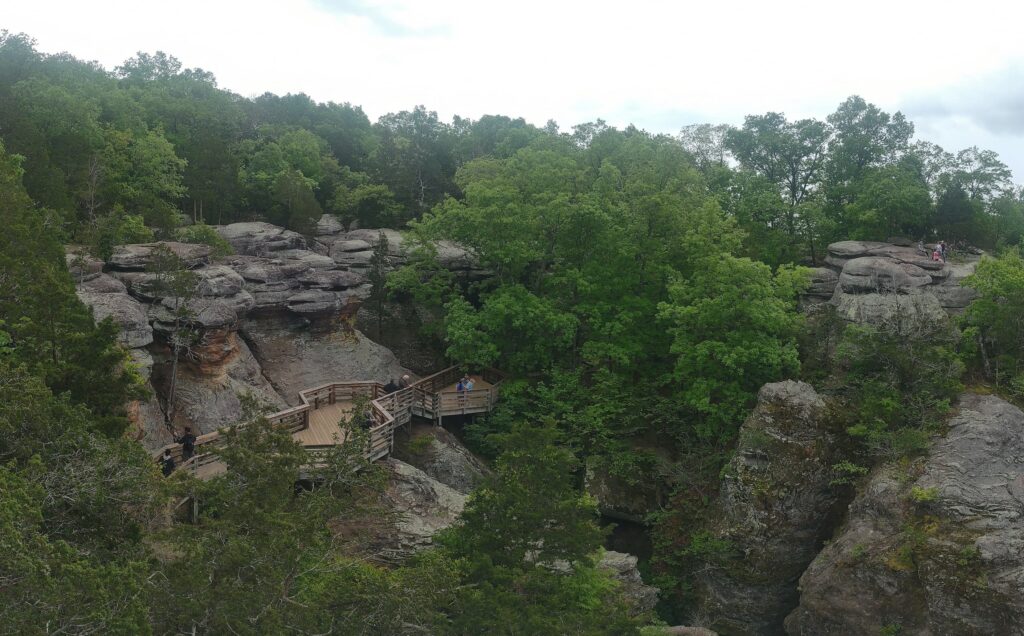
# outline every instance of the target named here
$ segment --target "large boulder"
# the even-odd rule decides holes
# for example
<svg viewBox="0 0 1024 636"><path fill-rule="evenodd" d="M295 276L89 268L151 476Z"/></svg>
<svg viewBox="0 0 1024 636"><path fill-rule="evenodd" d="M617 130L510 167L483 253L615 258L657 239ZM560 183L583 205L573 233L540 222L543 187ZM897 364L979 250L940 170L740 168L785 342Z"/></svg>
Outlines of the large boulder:
<svg viewBox="0 0 1024 636"><path fill-rule="evenodd" d="M612 551L604 551L596 566L609 572L612 578L620 583L620 590L629 599L632 613L638 615L653 611L658 601L659 588L648 585L644 582L637 566L639 558L630 554Z"/></svg>
<svg viewBox="0 0 1024 636"><path fill-rule="evenodd" d="M787 633L804 635L898 633L904 635L975 634L1024 634L1024 445L1024 412L996 396L962 395L958 413L948 422L948 433L935 442L928 457L909 464L891 464L878 469L850 507L847 520L834 539L819 554L800 579L800 605L786 620Z"/></svg>
<svg viewBox="0 0 1024 636"><path fill-rule="evenodd" d="M201 296L229 297L238 294L243 290L245 282L242 276L229 267L224 265L203 267L195 272L198 277L197 294Z"/></svg>
<svg viewBox="0 0 1024 636"><path fill-rule="evenodd" d="M393 454L394 457L418 468L431 477L463 494L469 494L491 471L451 433L441 427L430 425L412 425L409 435L398 434Z"/></svg>
<svg viewBox="0 0 1024 636"><path fill-rule="evenodd" d="M872 325L892 330L896 333L908 334L929 331L949 318L935 294L923 293L905 295L890 293L848 294L838 288L832 302L835 307L837 316L849 322Z"/></svg>
<svg viewBox="0 0 1024 636"><path fill-rule="evenodd" d="M292 249L303 249L307 246L305 239L298 233L263 222L243 222L216 227L218 234L231 245L234 251L239 255L258 256L267 256L274 252Z"/></svg>
<svg viewBox="0 0 1024 636"><path fill-rule="evenodd" d="M894 259L879 257L861 257L847 261L839 277L839 285L845 293L909 293L917 288L931 284L932 278L927 272L915 265L899 262Z"/></svg>
<svg viewBox="0 0 1024 636"><path fill-rule="evenodd" d="M792 380L764 385L759 393L756 407L742 426L736 453L724 470L720 493L708 514L707 532L730 547L730 553L709 558L696 576L696 589L699 601L697 613L710 628L729 634L781 634L783 619L798 604L797 581L831 530L829 520L838 498L830 486L836 444L824 403L810 385Z"/></svg>
<svg viewBox="0 0 1024 636"><path fill-rule="evenodd" d="M91 308L95 319L99 321L110 317L120 328L119 341L129 348L144 347L153 341L153 330L149 323L145 309L138 301L124 293L100 291L100 292L79 290L76 295L83 303ZM115 287L111 282L110 287ZM90 283L95 283L95 279Z"/></svg>
<svg viewBox="0 0 1024 636"><path fill-rule="evenodd" d="M207 263L212 250L210 246L199 244L192 244L166 241L155 243L122 245L115 247L112 254L107 262L110 267L120 270L139 271L147 269L152 263L154 250L159 246L165 247L184 262L186 267L194 268Z"/></svg>
<svg viewBox="0 0 1024 636"><path fill-rule="evenodd" d="M393 531L385 544L385 549L392 558L402 558L432 545L434 535L454 524L465 507L467 496L436 480L417 468L393 458L388 458L382 462L390 477L384 496L387 508L396 515Z"/></svg>

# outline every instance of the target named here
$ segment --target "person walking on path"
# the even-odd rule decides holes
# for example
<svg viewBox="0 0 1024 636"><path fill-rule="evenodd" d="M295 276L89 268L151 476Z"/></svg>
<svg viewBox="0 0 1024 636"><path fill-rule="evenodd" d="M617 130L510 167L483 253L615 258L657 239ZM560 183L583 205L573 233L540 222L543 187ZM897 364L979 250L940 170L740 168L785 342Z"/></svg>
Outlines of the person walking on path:
<svg viewBox="0 0 1024 636"><path fill-rule="evenodd" d="M175 462L171 454L170 449L165 449L163 454L158 461L160 463L163 476L168 477L175 469Z"/></svg>
<svg viewBox="0 0 1024 636"><path fill-rule="evenodd" d="M946 262L947 258L947 246L944 240L939 242L939 251L943 262Z"/></svg>
<svg viewBox="0 0 1024 636"><path fill-rule="evenodd" d="M184 427L184 434L179 437L175 437L174 442L182 444L182 461L185 462L189 460L195 453L195 444L197 440L190 427Z"/></svg>

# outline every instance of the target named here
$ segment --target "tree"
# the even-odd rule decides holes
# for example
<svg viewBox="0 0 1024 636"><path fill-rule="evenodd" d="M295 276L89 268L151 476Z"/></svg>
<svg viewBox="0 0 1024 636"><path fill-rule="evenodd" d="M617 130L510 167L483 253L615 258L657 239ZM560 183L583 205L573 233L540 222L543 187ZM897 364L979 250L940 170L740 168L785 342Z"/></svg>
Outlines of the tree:
<svg viewBox="0 0 1024 636"><path fill-rule="evenodd" d="M141 214L147 223L166 231L172 230L178 223L176 217L177 203L186 193L181 179L186 162L176 156L174 149L160 131L148 131L138 136L126 131L109 130L106 134L107 142L102 155L102 189L106 200Z"/></svg>
<svg viewBox="0 0 1024 636"><path fill-rule="evenodd" d="M726 125L694 124L683 127L679 135L679 140L682 145L693 157L698 168L705 172L714 167L725 167L730 156L730 151L727 145L727 139L732 127Z"/></svg>
<svg viewBox="0 0 1024 636"><path fill-rule="evenodd" d="M828 164L826 168L828 195L834 206L848 202L853 190L866 169L896 162L909 150L909 141L914 131L913 125L899 112L890 115L858 96L850 96L827 119L834 131L834 138L829 150Z"/></svg>
<svg viewBox="0 0 1024 636"><path fill-rule="evenodd" d="M384 231L379 231L377 241L373 248L368 276L371 284L370 302L374 305L377 316L377 333L378 341L381 337L385 303L387 296L387 276L390 266L389 246L387 236Z"/></svg>
<svg viewBox="0 0 1024 636"><path fill-rule="evenodd" d="M798 270L780 269L775 275L763 264L723 254L706 257L702 268L686 279L680 279L669 288L670 301L660 304L659 317L668 323L673 339L671 352L677 356L675 377L681 388L682 401L697 415L696 430L705 438L729 439L735 432L760 387L765 383L781 379L800 370L795 336L802 320L795 307L796 294L806 283L805 275Z"/></svg>
<svg viewBox="0 0 1024 636"><path fill-rule="evenodd" d="M169 313L170 332L168 336L172 359L172 364L164 420L166 427L171 428L175 417L178 373L182 353L188 351L196 344L197 334L192 325L194 314L192 305L198 293L199 276L189 270L185 262L162 242L153 248L147 270L155 275L152 285L153 289L162 299L161 303Z"/></svg>
<svg viewBox="0 0 1024 636"><path fill-rule="evenodd" d="M454 192L453 178L455 171L455 163L452 154L452 140L448 126L439 121L436 113L418 105L413 111L403 111L382 116L374 127L380 141L369 158L375 178L390 189L403 209L415 211L417 215L422 214L448 194Z"/></svg>
<svg viewBox="0 0 1024 636"><path fill-rule="evenodd" d="M604 574L594 568L594 557L600 548L603 534L597 525L596 503L571 487L571 474L577 462L570 453L559 446L559 434L551 424L530 425L518 424L500 444L506 450L497 460L495 474L472 493L458 524L441 540L447 551L468 563L464 582L470 586L458 598L452 626L453 633L476 631L500 633L606 633L636 629L625 606Z"/></svg>
<svg viewBox="0 0 1024 636"><path fill-rule="evenodd" d="M0 143L0 223L5 228L0 237L0 309L17 360L29 365L56 392L67 391L75 402L89 407L105 434L120 435L128 424L124 409L124 396L137 391L136 379L127 369L125 352L117 343L118 328L108 320L96 326L90 311L75 295L74 284L66 267L64 251L58 240L57 223L52 214L34 208L21 183L22 169L19 157L8 155Z"/></svg>

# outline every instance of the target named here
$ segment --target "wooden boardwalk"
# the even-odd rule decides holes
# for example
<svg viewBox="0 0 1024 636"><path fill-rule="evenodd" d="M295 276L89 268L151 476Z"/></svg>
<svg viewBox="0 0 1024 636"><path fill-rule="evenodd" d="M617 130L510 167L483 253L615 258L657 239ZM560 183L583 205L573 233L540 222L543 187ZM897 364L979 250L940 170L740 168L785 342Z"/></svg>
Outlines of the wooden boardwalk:
<svg viewBox="0 0 1024 636"><path fill-rule="evenodd" d="M392 451L394 429L410 422L413 415L428 418L441 426L444 417L489 412L498 401L503 374L492 369L473 376L474 386L472 391L457 391L457 383L462 374L454 366L419 380L406 387L390 393L379 382L335 382L299 392L301 404L267 416L268 421L275 426L290 431L294 440L311 452L346 443L345 435L339 424L344 419L350 417L357 401L367 405L369 420L369 442L364 454L372 461L386 456ZM187 469L200 479L208 479L226 471L227 467L211 450L223 442L218 431L200 436L196 443L196 455L184 463L181 459L181 445L172 444L158 450L153 457L160 457L166 449L170 450L179 469Z"/></svg>

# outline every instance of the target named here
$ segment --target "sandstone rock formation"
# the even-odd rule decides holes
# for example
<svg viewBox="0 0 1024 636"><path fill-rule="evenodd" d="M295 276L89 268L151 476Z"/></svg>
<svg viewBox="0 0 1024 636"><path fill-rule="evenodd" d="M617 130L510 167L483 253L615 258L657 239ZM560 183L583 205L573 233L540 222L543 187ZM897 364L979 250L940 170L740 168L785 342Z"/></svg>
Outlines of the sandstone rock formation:
<svg viewBox="0 0 1024 636"><path fill-rule="evenodd" d="M468 494L492 471L470 451L452 434L443 428L431 425L420 425L412 424L408 435L404 434L397 435L393 456L421 470L431 477L463 494Z"/></svg>
<svg viewBox="0 0 1024 636"><path fill-rule="evenodd" d="M797 603L797 581L831 530L829 523L837 498L830 486L835 442L828 426L825 404L810 385L800 382L786 381L765 385L759 392L757 406L741 428L737 452L724 471L720 496L707 515L710 534L730 546L730 554L710 558L697 576L696 585L700 601L697 613L709 627L727 634L780 634L784 617Z"/></svg>
<svg viewBox="0 0 1024 636"><path fill-rule="evenodd" d="M431 545L435 534L453 524L464 509L467 496L435 480L419 469L391 457L382 462L390 478L384 497L387 507L397 515L392 534L385 541L385 549L391 558L402 558Z"/></svg>
<svg viewBox="0 0 1024 636"><path fill-rule="evenodd" d="M974 290L960 286L961 281L974 271L978 257L969 254L966 261L956 263L935 261L916 247L877 242L857 241L842 241L828 246L826 261L828 267L812 269L811 285L801 297L801 305L805 310L827 301L834 306L839 317L850 322L890 327L905 333L916 329L929 328L945 320L948 315L963 310L976 296Z"/></svg>
<svg viewBox="0 0 1024 636"><path fill-rule="evenodd" d="M788 634L876 634L885 631L906 635L971 634L1024 634L1024 412L995 396L962 395L959 413L950 420L948 433L936 441L928 457L908 466L893 464L878 469L850 508L847 520L833 541L822 550L800 579L800 606L785 620Z"/></svg>

